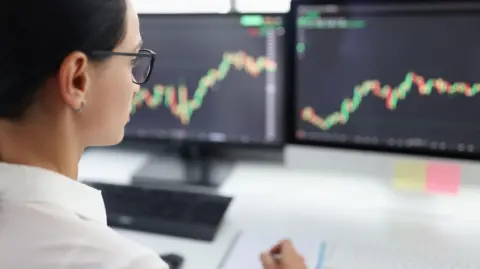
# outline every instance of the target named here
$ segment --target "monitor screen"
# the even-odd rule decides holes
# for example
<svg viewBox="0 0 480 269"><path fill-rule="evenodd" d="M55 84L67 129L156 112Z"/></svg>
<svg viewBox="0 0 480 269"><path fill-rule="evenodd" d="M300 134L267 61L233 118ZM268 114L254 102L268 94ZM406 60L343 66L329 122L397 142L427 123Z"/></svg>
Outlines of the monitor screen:
<svg viewBox="0 0 480 269"><path fill-rule="evenodd" d="M480 107L475 108L480 102L480 5L455 3L431 5L408 4L374 5L301 5L296 8L295 104L295 138L299 143L332 145L409 152L466 155L480 151Z"/></svg>
<svg viewBox="0 0 480 269"><path fill-rule="evenodd" d="M245 15L222 15L140 15L141 29L144 47L156 51L156 62L150 80L144 85L134 99L131 120L126 129L126 136L131 137L187 140L220 143L259 144L281 144L283 140L283 128L282 124L283 102L282 64L284 30L281 16Z"/></svg>

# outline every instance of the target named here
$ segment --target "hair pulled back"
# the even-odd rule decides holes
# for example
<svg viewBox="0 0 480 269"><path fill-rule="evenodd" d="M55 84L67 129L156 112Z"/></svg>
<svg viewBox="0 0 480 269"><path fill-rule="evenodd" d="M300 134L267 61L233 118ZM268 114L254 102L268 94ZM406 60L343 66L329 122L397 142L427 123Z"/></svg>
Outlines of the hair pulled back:
<svg viewBox="0 0 480 269"><path fill-rule="evenodd" d="M113 50L123 39L125 32L125 21L127 6L126 0L12 0L1 7L0 25L0 119L17 120L21 118L35 100L36 94L49 78L55 75L63 61L71 52L78 51L88 53L95 50Z"/></svg>

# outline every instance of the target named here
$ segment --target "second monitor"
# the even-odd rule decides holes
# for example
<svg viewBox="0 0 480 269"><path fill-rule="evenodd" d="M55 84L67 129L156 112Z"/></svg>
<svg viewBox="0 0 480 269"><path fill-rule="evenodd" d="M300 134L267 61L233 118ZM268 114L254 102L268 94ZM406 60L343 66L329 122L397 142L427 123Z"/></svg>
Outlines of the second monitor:
<svg viewBox="0 0 480 269"><path fill-rule="evenodd" d="M140 21L144 46L155 51L157 55L156 63L148 84L144 85L134 100L131 122L126 126L126 137L153 138L222 143L274 145L283 143L282 125L283 103L282 63L284 31L281 16L243 15L140 15Z"/></svg>
<svg viewBox="0 0 480 269"><path fill-rule="evenodd" d="M479 100L478 65L480 58L480 41L478 37L480 6L476 4L456 2L424 5L419 3L361 4L345 1L351 4L331 5L299 4L293 11L296 16L296 46L295 139L301 144L317 144L344 147L445 156L472 157L480 151L480 130L477 117Z"/></svg>

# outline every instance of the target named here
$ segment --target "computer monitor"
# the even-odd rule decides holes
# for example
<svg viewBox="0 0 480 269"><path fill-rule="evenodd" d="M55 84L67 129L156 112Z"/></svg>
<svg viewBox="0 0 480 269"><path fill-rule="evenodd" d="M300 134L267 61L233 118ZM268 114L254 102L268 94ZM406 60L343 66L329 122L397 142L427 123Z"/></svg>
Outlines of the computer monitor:
<svg viewBox="0 0 480 269"><path fill-rule="evenodd" d="M144 46L156 52L156 60L153 72L148 83L144 85L134 99L131 121L126 128L126 138L149 138L197 142L280 146L284 140L282 119L284 110L283 101L283 37L285 32L281 15L260 15L256 14L240 15L219 14L161 15L140 15L141 30Z"/></svg>
<svg viewBox="0 0 480 269"><path fill-rule="evenodd" d="M293 7L295 45L290 49L295 50L294 68L294 125L293 140L298 144L309 144L348 148L377 150L449 157L471 158L480 152L480 96L480 4L461 2L428 4L412 3L348 4L354 1L342 1L343 4L309 4L299 0Z"/></svg>

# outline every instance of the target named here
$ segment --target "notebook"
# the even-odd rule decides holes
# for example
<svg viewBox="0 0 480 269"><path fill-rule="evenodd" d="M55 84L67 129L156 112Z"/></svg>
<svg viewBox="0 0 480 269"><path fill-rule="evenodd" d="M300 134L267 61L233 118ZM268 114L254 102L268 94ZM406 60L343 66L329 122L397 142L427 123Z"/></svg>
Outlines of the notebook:
<svg viewBox="0 0 480 269"><path fill-rule="evenodd" d="M263 269L260 259L260 254L269 249L282 239L291 239L298 252L304 257L307 268L316 268L316 264L323 254L322 248L322 244L315 238L310 239L305 237L285 238L278 235L258 233L259 232L240 232L227 252L222 262L219 267L219 269Z"/></svg>

